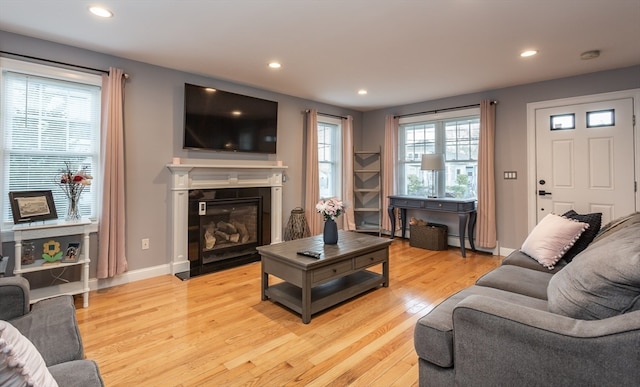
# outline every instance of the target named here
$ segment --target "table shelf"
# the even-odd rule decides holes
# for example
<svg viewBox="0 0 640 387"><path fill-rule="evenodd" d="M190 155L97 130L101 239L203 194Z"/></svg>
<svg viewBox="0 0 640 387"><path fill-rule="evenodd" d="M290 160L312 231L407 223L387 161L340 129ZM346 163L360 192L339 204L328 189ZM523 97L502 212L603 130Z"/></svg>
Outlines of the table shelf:
<svg viewBox="0 0 640 387"><path fill-rule="evenodd" d="M15 262L14 274L20 277L24 274L75 266L81 266L80 275L80 280L38 288L31 288L30 293L30 302L34 303L44 299L62 295L70 295L83 294L83 306L88 308L89 296L89 272L90 230L91 222L86 219L77 221L58 221L40 224L20 224L13 227L15 246L14 258ZM81 250L83 255L78 257L78 261L65 263L58 261L54 263L47 263L42 259L38 259L32 264L22 266L22 251L23 241L69 236L82 235L83 240Z"/></svg>

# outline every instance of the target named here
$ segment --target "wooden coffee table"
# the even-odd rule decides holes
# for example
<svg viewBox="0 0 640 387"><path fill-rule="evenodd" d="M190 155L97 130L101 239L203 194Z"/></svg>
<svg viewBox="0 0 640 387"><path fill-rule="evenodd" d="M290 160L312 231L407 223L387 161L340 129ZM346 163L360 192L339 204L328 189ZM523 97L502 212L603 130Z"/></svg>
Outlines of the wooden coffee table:
<svg viewBox="0 0 640 387"><path fill-rule="evenodd" d="M339 231L339 241L337 245L324 245L322 235L265 246L256 247L261 255L262 286L261 293L262 300L271 299L302 315L303 324L309 323L312 315L369 290L382 286L389 287L389 256L388 247L392 241L388 239L352 232ZM323 255L318 259L298 255L297 252L304 250L318 251ZM270 274L285 281L270 286L269 281ZM382 265L382 275L366 269L376 265Z"/></svg>

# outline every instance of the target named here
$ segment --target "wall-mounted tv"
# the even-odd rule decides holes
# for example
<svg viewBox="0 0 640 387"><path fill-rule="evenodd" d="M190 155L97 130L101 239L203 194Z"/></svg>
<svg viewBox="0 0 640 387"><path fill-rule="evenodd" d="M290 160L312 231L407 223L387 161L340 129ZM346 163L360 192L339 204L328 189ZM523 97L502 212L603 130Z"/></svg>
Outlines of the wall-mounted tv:
<svg viewBox="0 0 640 387"><path fill-rule="evenodd" d="M188 149L276 154L276 150L278 102L276 102L215 89L185 83L184 124L184 139L183 148Z"/></svg>

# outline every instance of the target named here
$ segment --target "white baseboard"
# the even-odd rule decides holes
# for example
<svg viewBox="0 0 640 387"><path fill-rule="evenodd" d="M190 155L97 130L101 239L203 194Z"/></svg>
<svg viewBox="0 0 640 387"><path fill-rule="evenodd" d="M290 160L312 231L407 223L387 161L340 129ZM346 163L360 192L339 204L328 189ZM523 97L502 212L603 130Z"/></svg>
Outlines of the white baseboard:
<svg viewBox="0 0 640 387"><path fill-rule="evenodd" d="M103 279L91 278L89 281L89 286L90 290L98 290L112 287L155 277L170 274L172 274L170 264L165 264L157 266L126 272L113 278Z"/></svg>

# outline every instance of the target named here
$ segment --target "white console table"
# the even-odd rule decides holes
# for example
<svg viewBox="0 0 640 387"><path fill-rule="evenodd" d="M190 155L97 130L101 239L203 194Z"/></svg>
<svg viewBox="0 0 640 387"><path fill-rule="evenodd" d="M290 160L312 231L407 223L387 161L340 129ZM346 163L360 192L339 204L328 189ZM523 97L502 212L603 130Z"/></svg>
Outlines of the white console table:
<svg viewBox="0 0 640 387"><path fill-rule="evenodd" d="M15 244L15 262L14 275L21 276L25 273L82 265L80 280L61 284L57 284L37 289L30 289L30 302L34 303L40 300L60 295L70 295L83 294L83 307L88 307L89 301L89 266L90 260L89 255L90 227L91 223L88 219L78 221L58 221L39 225L29 224L14 225L13 229ZM36 259L33 264L22 265L22 241L50 238L73 235L82 235L81 255L77 262L69 263L45 263L44 259Z"/></svg>

